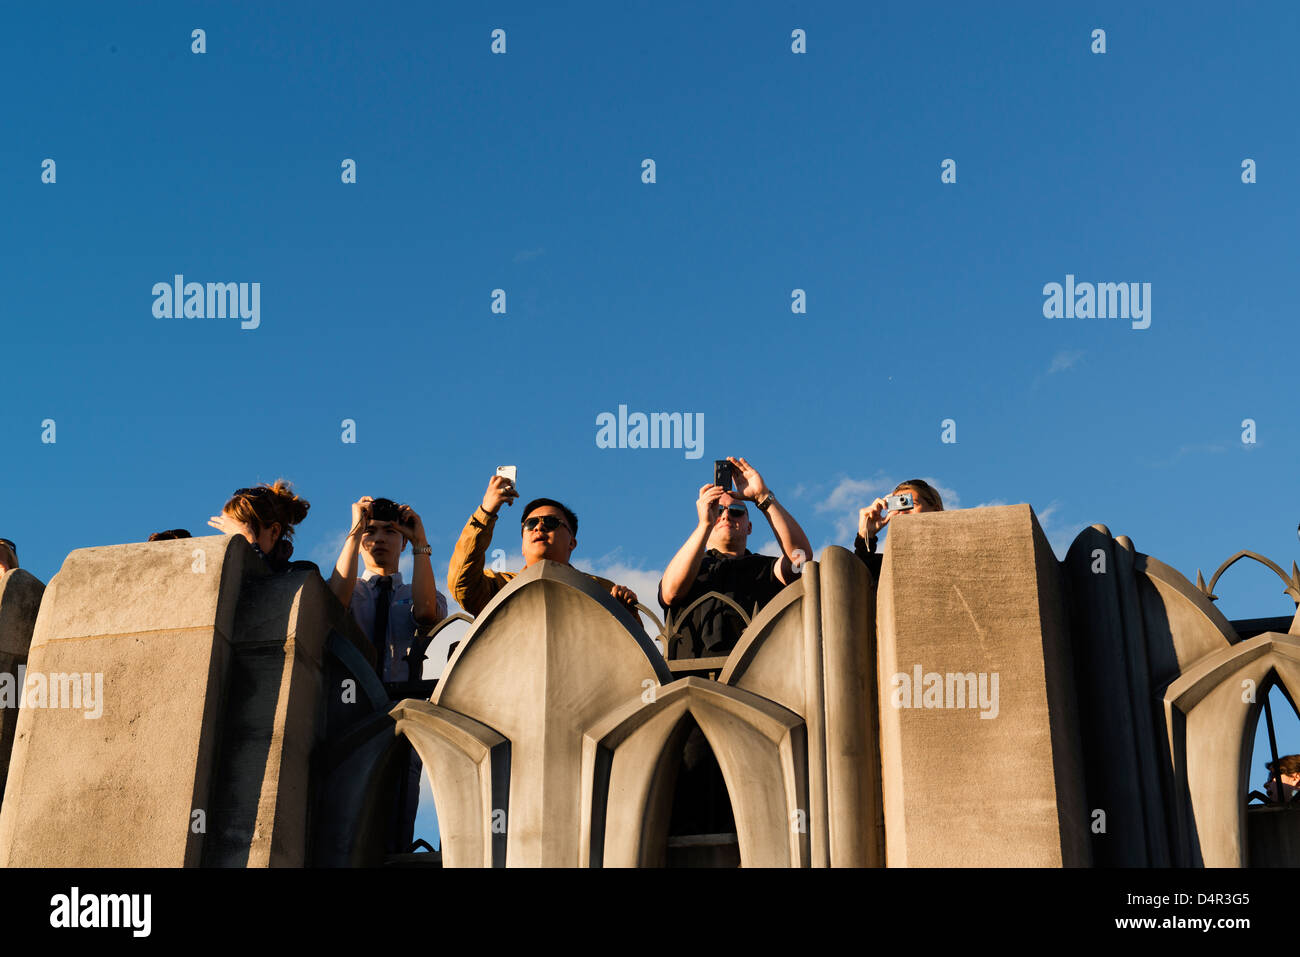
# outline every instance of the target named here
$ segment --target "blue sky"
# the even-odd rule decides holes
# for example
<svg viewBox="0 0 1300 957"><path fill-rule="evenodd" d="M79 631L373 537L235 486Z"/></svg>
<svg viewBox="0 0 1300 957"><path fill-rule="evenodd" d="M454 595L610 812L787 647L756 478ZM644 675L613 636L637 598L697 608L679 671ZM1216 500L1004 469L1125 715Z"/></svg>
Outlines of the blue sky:
<svg viewBox="0 0 1300 957"><path fill-rule="evenodd" d="M694 524L694 499L716 456L745 455L806 528L814 545L849 544L853 511L904 477L932 477L956 506L1029 501L1060 555L1080 530L1097 521L1194 579L1244 547L1289 566L1298 555L1295 267L1300 139L1289 102L1300 72L1293 50L1300 14L1293 4L1180 4L814 5L749 2L497 5L138 3L8 7L0 20L4 194L0 533L18 541L24 565L47 581L73 547L131 541L173 525L200 533L234 487L287 476L312 504L297 553L327 566L362 493L409 500L425 518L441 580L454 541L497 464L517 464L522 494L565 499L582 517L577 556L645 593ZM245 332L235 320L155 319L151 287L179 272L192 281L261 282L261 327ZM1151 283L1151 328L1113 319L1044 319L1042 287L1072 274L1080 281ZM627 408L704 414L704 452L597 448L595 416ZM1294 608L1271 571L1244 563L1217 587L1229 618L1289 614ZM488 52L495 27L507 30L507 55ZM807 30L808 54L790 53L793 28ZM1091 30L1106 29L1107 53L1090 53ZM357 444L340 442L342 419L357 421ZM206 29L207 53L190 53L193 28ZM939 182L945 158L957 160L957 184ZM1256 160L1258 183L1241 183L1242 159ZM339 182L344 158L357 161L357 183ZM44 158L57 161L57 183L39 181ZM794 288L806 290L807 314L790 312ZM657 182L641 183L642 159L655 159ZM40 443L45 418L56 420L57 443ZM507 293L506 315L489 310L495 288ZM939 441L947 418L957 422L956 444Z"/></svg>

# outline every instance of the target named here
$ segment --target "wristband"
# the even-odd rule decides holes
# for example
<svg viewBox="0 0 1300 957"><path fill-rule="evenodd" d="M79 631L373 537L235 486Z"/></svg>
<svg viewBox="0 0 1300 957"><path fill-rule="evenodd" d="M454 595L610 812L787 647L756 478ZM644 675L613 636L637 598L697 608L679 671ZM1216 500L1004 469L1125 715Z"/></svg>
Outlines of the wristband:
<svg viewBox="0 0 1300 957"><path fill-rule="evenodd" d="M412 546L412 554L415 555L431 556L432 550L431 545L427 544L424 546Z"/></svg>

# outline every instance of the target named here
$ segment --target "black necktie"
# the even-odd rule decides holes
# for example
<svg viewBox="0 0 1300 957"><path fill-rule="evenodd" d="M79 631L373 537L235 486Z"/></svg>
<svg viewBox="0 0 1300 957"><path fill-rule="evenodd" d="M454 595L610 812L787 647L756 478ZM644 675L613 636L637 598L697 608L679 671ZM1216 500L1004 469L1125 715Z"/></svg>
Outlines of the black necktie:
<svg viewBox="0 0 1300 957"><path fill-rule="evenodd" d="M372 638L376 651L376 666L380 679L383 680L384 670L384 661L388 644L387 635L392 589L392 579L388 576L378 577L374 627Z"/></svg>

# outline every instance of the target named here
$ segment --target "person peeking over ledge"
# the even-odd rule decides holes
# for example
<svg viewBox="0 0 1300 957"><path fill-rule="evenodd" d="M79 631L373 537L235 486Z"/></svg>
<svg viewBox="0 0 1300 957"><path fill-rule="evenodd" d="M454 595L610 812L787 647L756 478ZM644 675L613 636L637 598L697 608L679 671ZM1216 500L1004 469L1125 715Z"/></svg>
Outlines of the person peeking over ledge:
<svg viewBox="0 0 1300 957"><path fill-rule="evenodd" d="M878 581L884 556L877 551L878 534L896 515L945 510L940 496L935 488L923 480L914 479L899 483L890 496L909 495L913 504L909 507L889 509L887 498L878 498L868 507L860 509L858 534L854 543L855 554L865 563Z"/></svg>
<svg viewBox="0 0 1300 957"><path fill-rule="evenodd" d="M311 504L293 493L291 484L279 478L274 484L236 490L224 507L221 514L210 518L207 525L223 533L242 535L275 572L283 571L288 567L293 551L292 538L295 527L306 517Z"/></svg>
<svg viewBox="0 0 1300 957"><path fill-rule="evenodd" d="M799 577L802 563L811 559L812 547L802 528L770 492L760 474L743 458L728 457L734 492L714 483L701 487L697 501L697 526L664 571L659 588L659 603L664 610L669 631L677 630L665 655L669 659L727 655L733 649L746 625L728 604L712 597L698 604L684 621L670 620L697 599L711 591L727 596L753 616L785 586ZM745 502L753 502L766 519L783 553L778 557L750 553L745 546L753 528Z"/></svg>
<svg viewBox="0 0 1300 957"><path fill-rule="evenodd" d="M188 539L192 537L191 533L185 529L170 529L153 533L148 537L148 542Z"/></svg>
<svg viewBox="0 0 1300 957"><path fill-rule="evenodd" d="M495 474L489 482L481 504L470 517L461 534L449 565L448 580L452 595L466 612L476 617L496 594L506 587L516 573L486 569L485 559L499 511L503 505L510 506L519 496L512 480ZM576 546L577 515L560 502L545 497L528 502L521 515L522 551L526 568L544 559L570 565L570 558ZM595 575L587 575L615 598L634 610L638 598L632 590Z"/></svg>
<svg viewBox="0 0 1300 957"><path fill-rule="evenodd" d="M16 553L16 546L11 540L0 538L0 575L4 574L20 567L18 561Z"/></svg>

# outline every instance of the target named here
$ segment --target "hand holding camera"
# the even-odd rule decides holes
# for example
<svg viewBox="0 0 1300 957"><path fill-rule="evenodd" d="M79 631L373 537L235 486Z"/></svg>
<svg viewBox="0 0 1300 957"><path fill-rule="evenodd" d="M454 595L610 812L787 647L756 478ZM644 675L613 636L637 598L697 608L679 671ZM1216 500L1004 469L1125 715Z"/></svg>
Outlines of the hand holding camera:
<svg viewBox="0 0 1300 957"><path fill-rule="evenodd" d="M913 494L909 492L891 494L883 498L877 498L870 507L860 509L858 534L865 540L877 537L879 532L891 519L896 514L909 512L915 505Z"/></svg>
<svg viewBox="0 0 1300 957"><path fill-rule="evenodd" d="M390 525L415 547L423 547L428 543L421 517L409 505L397 503L387 498L372 499L366 496L354 505L354 517L360 510L364 519L362 532L370 522L385 523Z"/></svg>
<svg viewBox="0 0 1300 957"><path fill-rule="evenodd" d="M372 496L364 496L351 505L351 514L352 518L351 529L349 533L349 537L359 537L364 533L371 519L371 509L373 500Z"/></svg>
<svg viewBox="0 0 1300 957"><path fill-rule="evenodd" d="M427 536L420 516L409 505L403 504L399 506L399 520L394 524L398 531L415 547L424 547L427 543Z"/></svg>
<svg viewBox="0 0 1300 957"><path fill-rule="evenodd" d="M700 488L697 504L697 513L700 524L709 527L716 523L720 512L719 501L722 495L727 493L723 487L717 484L706 484Z"/></svg>
<svg viewBox="0 0 1300 957"><path fill-rule="evenodd" d="M503 504L509 506L520 496L515 486L514 466L498 468L497 473L490 480L482 502L482 507L485 512L495 515Z"/></svg>
<svg viewBox="0 0 1300 957"><path fill-rule="evenodd" d="M881 529L887 524L892 515L884 513L888 503L885 498L877 498L869 507L860 509L858 533L865 541L876 537Z"/></svg>

